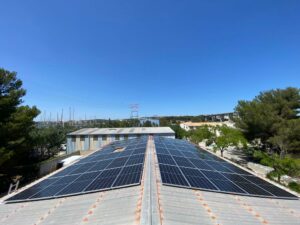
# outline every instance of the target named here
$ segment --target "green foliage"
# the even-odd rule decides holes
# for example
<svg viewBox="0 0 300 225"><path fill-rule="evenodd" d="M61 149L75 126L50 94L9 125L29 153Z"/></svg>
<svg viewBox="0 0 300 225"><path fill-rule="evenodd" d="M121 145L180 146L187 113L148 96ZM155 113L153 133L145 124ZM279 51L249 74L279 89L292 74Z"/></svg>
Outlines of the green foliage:
<svg viewBox="0 0 300 225"><path fill-rule="evenodd" d="M39 158L39 161L52 157L59 152L60 145L65 142L66 138L66 133L65 131L62 127L58 126L54 126L56 127L35 128L30 134L32 141L33 148L35 156L35 157Z"/></svg>
<svg viewBox="0 0 300 225"><path fill-rule="evenodd" d="M238 115L234 119L237 127L241 129L249 140L253 140L257 138L261 140L263 144L271 144L275 149L277 148L282 154L291 151L300 151L300 120L298 114L300 106L300 89L290 87L285 89L278 89L260 93L260 94L251 101L240 101L236 107L234 112Z"/></svg>
<svg viewBox="0 0 300 225"><path fill-rule="evenodd" d="M214 141L216 146L215 147L216 149L221 150L221 154L225 150L230 146L233 146L238 147L243 146L245 149L247 146L247 141L244 136L242 132L239 130L234 128L230 128L230 127L223 125L225 126L217 127L219 134L220 135L217 135Z"/></svg>
<svg viewBox="0 0 300 225"><path fill-rule="evenodd" d="M16 78L16 72L11 72L0 68L0 184L1 182L0 192L6 189L12 177L18 174L29 173L35 170L32 168L28 169L19 167L30 162L31 148L32 150L31 139L29 134L34 128L34 123L33 119L39 114L39 110L35 107L32 107L21 105L22 99L26 92L22 87L22 81Z"/></svg>
<svg viewBox="0 0 300 225"><path fill-rule="evenodd" d="M275 146L281 150L281 156L285 155L288 152L295 152L299 151L300 145L300 119L293 119L291 120L283 121L283 122L277 125L276 130L277 130L276 134L272 137L270 137L268 141Z"/></svg>
<svg viewBox="0 0 300 225"><path fill-rule="evenodd" d="M273 166L273 161L271 157L266 153L258 150L255 150L253 153L253 157L254 161L263 165L271 167Z"/></svg>
<svg viewBox="0 0 300 225"><path fill-rule="evenodd" d="M144 127L151 127L154 125L151 123L152 122L148 120L146 121L141 125Z"/></svg>
<svg viewBox="0 0 300 225"><path fill-rule="evenodd" d="M190 136L191 141L197 144L202 141L205 140L209 140L210 143L212 143L212 140L214 136L214 132L207 126L201 126L203 127L198 127L197 129L189 131L188 134L189 138Z"/></svg>
<svg viewBox="0 0 300 225"><path fill-rule="evenodd" d="M175 137L179 139L182 139L186 137L187 136L187 132L178 125L176 124L174 125L169 126L172 128L170 129L173 129L175 133Z"/></svg>
<svg viewBox="0 0 300 225"><path fill-rule="evenodd" d="M272 179L276 178L279 183L280 181L280 177L283 175L295 176L299 175L300 171L300 163L296 160L292 158L288 157L283 158L283 159L277 154L268 155L267 153L260 151L255 151L253 155L255 161L263 165L268 166L274 168L274 171L270 172L267 176Z"/></svg>
<svg viewBox="0 0 300 225"><path fill-rule="evenodd" d="M300 193L300 184L299 184L296 182L290 182L288 185L289 188L294 191Z"/></svg>
<svg viewBox="0 0 300 225"><path fill-rule="evenodd" d="M270 172L269 172L266 177L271 180L277 181L280 182L280 177L285 174L282 174L275 170L274 170Z"/></svg>
<svg viewBox="0 0 300 225"><path fill-rule="evenodd" d="M172 124L168 118L164 117L163 117L161 118L160 119L160 126L170 126Z"/></svg>
<svg viewBox="0 0 300 225"><path fill-rule="evenodd" d="M22 102L21 98L25 95L25 91L22 87L22 81L16 78L16 73L7 71L3 69L0 69L0 169L5 171L5 164L16 165L22 161L22 154L26 155L28 150L30 150L30 143L29 132L33 129L34 125L33 119L39 114L39 110L35 107L30 108L29 106L19 106Z"/></svg>

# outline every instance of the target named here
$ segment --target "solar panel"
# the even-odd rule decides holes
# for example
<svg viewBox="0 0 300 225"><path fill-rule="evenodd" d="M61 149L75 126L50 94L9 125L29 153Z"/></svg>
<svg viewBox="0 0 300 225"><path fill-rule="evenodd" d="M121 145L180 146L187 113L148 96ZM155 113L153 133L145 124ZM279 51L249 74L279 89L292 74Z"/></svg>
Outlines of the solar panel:
<svg viewBox="0 0 300 225"><path fill-rule="evenodd" d="M111 189L140 184L142 175L147 141L146 137L120 141L111 144L68 167L62 170L42 181L8 199L7 202L16 202L33 200L53 198L86 193Z"/></svg>
<svg viewBox="0 0 300 225"><path fill-rule="evenodd" d="M218 190L215 185L206 178L202 177L188 176L185 177L187 178L189 183L192 188L197 188L211 190Z"/></svg>
<svg viewBox="0 0 300 225"><path fill-rule="evenodd" d="M175 161L173 159L170 155L158 154L157 153L158 162L162 164L172 165L176 165Z"/></svg>
<svg viewBox="0 0 300 225"><path fill-rule="evenodd" d="M182 187L228 193L240 194L244 195L253 196L270 197L279 198L298 199L297 197L282 189L222 159L202 149L197 148L189 142L183 140L171 139L159 137L155 137L154 140L156 148L157 157L162 181L162 184Z"/></svg>

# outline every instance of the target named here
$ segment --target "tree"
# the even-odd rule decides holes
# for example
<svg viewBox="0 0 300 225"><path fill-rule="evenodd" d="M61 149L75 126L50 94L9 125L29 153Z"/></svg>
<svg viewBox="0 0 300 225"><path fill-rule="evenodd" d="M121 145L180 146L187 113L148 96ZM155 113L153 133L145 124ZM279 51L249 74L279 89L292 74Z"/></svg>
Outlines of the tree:
<svg viewBox="0 0 300 225"><path fill-rule="evenodd" d="M240 101L236 107L234 112L238 115L234 119L237 127L241 129L249 140L260 139L263 144L277 147L284 152L288 151L291 146L283 143L287 143L287 141L283 135L286 131L286 125L293 126L293 123L298 124L299 122L300 94L300 89L290 87L285 89L279 89L262 92L251 101ZM300 143L299 139L297 141L293 141L293 149L300 148ZM294 131L289 136L290 138L295 137ZM295 122L287 122L291 120ZM294 128L288 130L292 131Z"/></svg>
<svg viewBox="0 0 300 225"><path fill-rule="evenodd" d="M288 151L290 152L294 152L299 151L300 145L300 120L298 119L295 119L291 120L285 121L279 124L278 123L278 127L276 127L277 132L274 136L269 138L269 142L279 149L281 158L285 156Z"/></svg>
<svg viewBox="0 0 300 225"><path fill-rule="evenodd" d="M185 130L181 128L178 124L174 125L171 125L170 128L174 130L175 134L175 137L179 139L181 139L185 137L186 137L187 134Z"/></svg>
<svg viewBox="0 0 300 225"><path fill-rule="evenodd" d="M152 124L150 120L146 120L142 125L144 127L152 127Z"/></svg>
<svg viewBox="0 0 300 225"><path fill-rule="evenodd" d="M160 121L160 126L170 126L171 123L170 122L167 118L163 117L159 119Z"/></svg>
<svg viewBox="0 0 300 225"><path fill-rule="evenodd" d="M33 146L34 156L40 159L39 161L47 159L54 156L54 155L58 153L60 148L61 144L65 142L66 137L66 133L62 127L58 126L53 126L55 127L50 127L38 128L34 129L30 134L32 141Z"/></svg>
<svg viewBox="0 0 300 225"><path fill-rule="evenodd" d="M257 150L255 150L253 154L253 157L254 161L266 166L271 167L274 169L273 171L268 174L268 177L273 179L274 176L277 180L279 182L282 175L297 176L300 174L300 166L299 162L295 159L288 157L288 156L282 159L277 153L275 153L271 155L265 152Z"/></svg>
<svg viewBox="0 0 300 225"><path fill-rule="evenodd" d="M221 155L223 158L223 153L229 146L233 146L238 147L241 145L244 147L246 147L247 143L246 139L241 131L237 129L228 127L229 126L224 125L216 128L218 129L219 135L217 135L214 142L215 142L216 148L217 149L221 151Z"/></svg>
<svg viewBox="0 0 300 225"><path fill-rule="evenodd" d="M28 138L29 131L33 129L34 125L33 119L39 114L39 110L35 107L30 108L29 106L19 106L23 102L22 97L27 93L22 87L22 81L16 78L16 72L10 72L4 69L0 69L0 167L14 156L18 152L26 151L29 143Z"/></svg>
<svg viewBox="0 0 300 225"><path fill-rule="evenodd" d="M300 168L296 161L291 158L287 157L286 157L283 159L279 156L277 154L273 154L271 158L272 166L275 169L267 176L271 177L273 176L277 177L277 181L280 182L281 180L281 176L286 174L290 176L300 175L299 174Z"/></svg>
<svg viewBox="0 0 300 225"><path fill-rule="evenodd" d="M27 92L22 88L22 81L16 78L16 72L11 72L0 68L0 166L1 184L0 186L4 188L13 173L13 168L24 163L28 162L29 151L32 149L29 133L34 127L34 123L33 119L39 114L39 110L35 107L32 107L21 105L23 103L22 98Z"/></svg>
<svg viewBox="0 0 300 225"><path fill-rule="evenodd" d="M214 137L214 133L215 132L211 131L211 128L207 126L201 126L194 130L189 131L189 136L192 142L197 143L197 144L202 141L205 140L209 140L213 138Z"/></svg>

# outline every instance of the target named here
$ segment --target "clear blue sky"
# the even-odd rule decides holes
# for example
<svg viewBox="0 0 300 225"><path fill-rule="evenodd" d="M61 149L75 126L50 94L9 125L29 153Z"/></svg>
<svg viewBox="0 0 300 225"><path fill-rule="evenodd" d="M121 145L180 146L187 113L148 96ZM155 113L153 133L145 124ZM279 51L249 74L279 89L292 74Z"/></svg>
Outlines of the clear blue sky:
<svg viewBox="0 0 300 225"><path fill-rule="evenodd" d="M284 88L288 86L300 87L300 0L281 1L273 0L205 0L186 1L172 0L168 1L118 0L102 1L98 0L64 1L59 0L43 1L1 1L0 26L0 67L18 72L18 76L22 79L27 92L25 104L37 106L41 111L52 112L52 118L63 108L66 116L70 107L74 107L76 118L84 118L85 114L89 118L125 118L130 116L129 103L140 103L140 115L192 115L232 111L239 99L251 99L261 91L276 88Z"/></svg>

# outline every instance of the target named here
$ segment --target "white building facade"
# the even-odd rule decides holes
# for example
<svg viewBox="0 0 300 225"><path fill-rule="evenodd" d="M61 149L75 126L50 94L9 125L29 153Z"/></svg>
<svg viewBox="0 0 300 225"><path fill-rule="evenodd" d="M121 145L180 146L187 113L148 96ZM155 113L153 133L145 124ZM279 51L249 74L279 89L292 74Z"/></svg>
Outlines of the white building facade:
<svg viewBox="0 0 300 225"><path fill-rule="evenodd" d="M86 128L67 134L67 154L77 151L81 151L96 150L103 146L115 141L137 138L150 135L171 138L175 138L175 132L169 127L134 127L130 128Z"/></svg>

